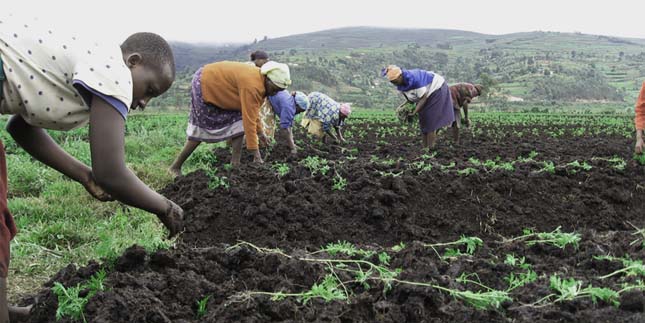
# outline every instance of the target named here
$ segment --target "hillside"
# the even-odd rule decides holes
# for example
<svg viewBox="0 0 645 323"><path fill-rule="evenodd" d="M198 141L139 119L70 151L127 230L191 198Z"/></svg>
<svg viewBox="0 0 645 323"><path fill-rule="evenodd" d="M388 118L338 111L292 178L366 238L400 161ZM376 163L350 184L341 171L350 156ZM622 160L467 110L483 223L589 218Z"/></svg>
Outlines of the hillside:
<svg viewBox="0 0 645 323"><path fill-rule="evenodd" d="M632 104L645 77L645 40L573 33L537 32L491 35L456 30L375 28L369 27L348 27L264 40L244 46L209 46L173 43L179 74L178 82L157 104L188 105L188 84L193 73L200 65L219 60L248 60L249 53L257 49L268 50L273 60L290 64L294 83L292 89L307 91L324 91L341 101L348 101L365 107L385 107L396 105L401 99L393 88L379 76L379 70L388 63L410 68L421 68L441 73L451 83L466 81L487 83L498 97L513 97L532 102L623 102L627 107Z"/></svg>

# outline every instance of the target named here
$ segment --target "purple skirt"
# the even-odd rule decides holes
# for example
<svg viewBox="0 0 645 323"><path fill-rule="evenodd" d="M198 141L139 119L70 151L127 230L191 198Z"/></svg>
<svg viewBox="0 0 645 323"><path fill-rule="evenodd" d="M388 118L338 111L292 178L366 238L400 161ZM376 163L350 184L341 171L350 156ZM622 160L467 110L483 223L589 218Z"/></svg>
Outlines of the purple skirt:
<svg viewBox="0 0 645 323"><path fill-rule="evenodd" d="M419 123L422 134L433 132L443 127L451 125L455 120L454 110L450 91L446 82L441 87L441 88L432 93L419 113Z"/></svg>
<svg viewBox="0 0 645 323"><path fill-rule="evenodd" d="M216 106L205 102L203 98L201 85L202 67L194 75L191 85L191 110L189 116L189 122L186 132L189 139L194 141L207 142L218 142L244 134L241 111L227 110L222 109Z"/></svg>

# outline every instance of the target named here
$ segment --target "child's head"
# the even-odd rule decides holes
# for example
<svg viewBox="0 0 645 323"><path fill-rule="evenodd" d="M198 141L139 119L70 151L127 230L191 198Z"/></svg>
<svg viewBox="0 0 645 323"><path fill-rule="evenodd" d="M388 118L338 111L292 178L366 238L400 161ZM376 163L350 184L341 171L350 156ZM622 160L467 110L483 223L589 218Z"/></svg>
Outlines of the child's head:
<svg viewBox="0 0 645 323"><path fill-rule="evenodd" d="M254 51L256 52L251 53L250 57L251 61L253 61L257 67L261 68L267 61L268 63L269 58L268 54L265 52L260 50Z"/></svg>
<svg viewBox="0 0 645 323"><path fill-rule="evenodd" d="M172 84L175 78L175 66L173 53L171 47L163 38L156 34L152 33L143 32L133 34L125 40L121 46L124 61L131 71L133 83L133 98L131 109L135 109L138 107L145 108L149 100L164 93Z"/></svg>

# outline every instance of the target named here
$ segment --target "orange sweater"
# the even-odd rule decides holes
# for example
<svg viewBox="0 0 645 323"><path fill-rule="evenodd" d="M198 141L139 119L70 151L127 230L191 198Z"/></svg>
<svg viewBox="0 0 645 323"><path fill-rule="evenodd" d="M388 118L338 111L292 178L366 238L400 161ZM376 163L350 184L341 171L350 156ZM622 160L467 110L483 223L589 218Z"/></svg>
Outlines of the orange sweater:
<svg viewBox="0 0 645 323"><path fill-rule="evenodd" d="M635 107L635 126L637 130L644 130L645 128L645 82L644 82L641 89L640 94L637 100Z"/></svg>
<svg viewBox="0 0 645 323"><path fill-rule="evenodd" d="M262 125L260 121L260 109L266 97L264 81L265 77L261 75L259 68L245 63L225 61L209 64L204 66L201 78L201 84L204 101L226 110L234 110L241 111L244 130L246 137L247 150L258 150L258 133L262 133Z"/></svg>

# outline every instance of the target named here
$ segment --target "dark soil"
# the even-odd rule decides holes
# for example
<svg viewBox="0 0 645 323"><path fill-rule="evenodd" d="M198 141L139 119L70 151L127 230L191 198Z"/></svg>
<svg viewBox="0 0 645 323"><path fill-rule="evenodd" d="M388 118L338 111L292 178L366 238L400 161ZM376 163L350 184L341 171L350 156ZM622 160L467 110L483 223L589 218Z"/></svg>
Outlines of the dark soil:
<svg viewBox="0 0 645 323"><path fill-rule="evenodd" d="M461 145L453 145L447 133L442 133L435 157L421 156L419 139L408 132L377 137L374 131L358 138L361 131L399 125L365 123L349 126L354 136L345 149L303 143L295 159L281 145L265 153L266 164L258 166L246 162L238 169L226 172L218 162L218 175L227 177L231 188L208 189L209 178L202 170L177 179L162 192L184 208L188 224L175 249L148 253L136 246L128 249L109 272L106 281L109 290L90 299L84 315L92 322L645 322L645 294L640 290L622 293L619 307L587 298L541 307L524 306L550 294L549 276L580 279L587 284L620 290L623 283L634 283L637 278L618 275L602 280L597 278L622 268L620 263L592 258L607 255L645 259L642 243L630 243L637 239L632 226L645 227L644 168L631 163L632 140L617 136L598 137L565 135L556 139L539 134L518 136L513 127L486 128L476 139L467 130ZM243 240L264 248L279 248L287 254L304 256L331 242L348 241L362 248L390 254L390 268L403 268L399 279L429 283L462 290L482 290L476 285L455 282L464 273L476 273L483 284L503 291L509 286L503 277L523 271L504 263L507 253L526 258L539 277L537 281L511 291L512 302L505 302L498 310L479 310L439 290L396 283L384 294L383 284L373 283L370 289L350 283L350 302L313 300L305 304L294 298L272 301L268 296L232 297L246 291L304 292L327 275L327 266L242 247L227 248ZM57 300L48 288L56 281L70 287L87 279L102 267L95 263L83 268L68 267L53 278L40 295L41 302L31 322L54 322ZM566 232L579 232L583 238L578 248L541 245L529 246L522 240L504 243L503 239L519 236L526 227L541 233L559 228ZM424 247L423 243L450 242L463 235L480 237L485 243L474 255L442 260L436 255L446 249ZM516 163L514 170L491 170L474 164L472 159L509 161L528 156L533 151L538 153L534 160ZM319 156L330 161L328 175L312 174L301 162L306 156ZM591 158L620 156L628 162L622 171L606 160ZM197 319L197 301L210 294L206 315ZM281 178L270 165L279 162L289 164L290 172ZM332 190L333 178L340 176L348 181L345 190ZM565 164L584 160L593 168L584 171ZM542 161L552 161L556 165L554 173L542 171ZM230 158L225 149L214 151L220 162ZM389 248L403 241L407 247L396 253ZM462 176L456 172L471 167L479 172ZM420 165L432 165L432 170L422 171ZM314 257L330 257L324 252Z"/></svg>

